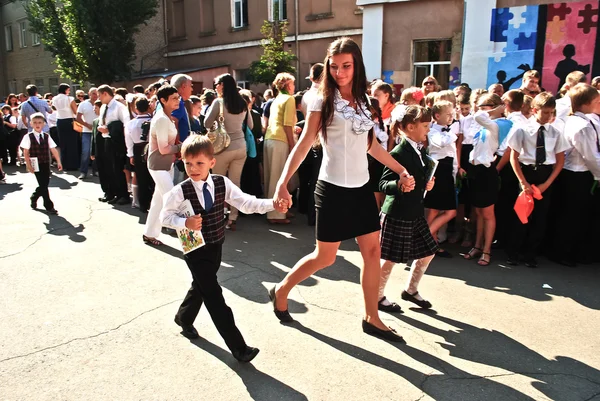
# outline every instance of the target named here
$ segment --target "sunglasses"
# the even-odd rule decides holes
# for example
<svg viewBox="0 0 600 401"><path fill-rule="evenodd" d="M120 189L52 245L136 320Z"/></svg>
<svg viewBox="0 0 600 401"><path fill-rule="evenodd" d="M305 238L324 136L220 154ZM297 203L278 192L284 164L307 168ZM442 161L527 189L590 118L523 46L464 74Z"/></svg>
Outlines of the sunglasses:
<svg viewBox="0 0 600 401"><path fill-rule="evenodd" d="M436 82L429 81L428 82L424 82L424 85L434 85L435 83Z"/></svg>

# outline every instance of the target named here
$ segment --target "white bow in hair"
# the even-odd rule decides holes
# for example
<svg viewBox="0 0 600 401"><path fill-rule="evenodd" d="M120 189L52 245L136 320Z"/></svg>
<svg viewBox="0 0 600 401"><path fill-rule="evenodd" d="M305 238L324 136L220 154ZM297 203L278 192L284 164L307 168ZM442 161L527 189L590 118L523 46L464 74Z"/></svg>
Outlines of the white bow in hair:
<svg viewBox="0 0 600 401"><path fill-rule="evenodd" d="M391 120L393 121L402 122L402 121L406 114L407 106L405 105L398 105L392 110L391 115Z"/></svg>

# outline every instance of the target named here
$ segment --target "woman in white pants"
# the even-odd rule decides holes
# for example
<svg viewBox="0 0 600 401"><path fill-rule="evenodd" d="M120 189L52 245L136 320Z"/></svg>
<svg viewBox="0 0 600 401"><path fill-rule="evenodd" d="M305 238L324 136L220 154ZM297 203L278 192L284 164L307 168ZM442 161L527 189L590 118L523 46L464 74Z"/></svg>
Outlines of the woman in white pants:
<svg viewBox="0 0 600 401"><path fill-rule="evenodd" d="M175 155L180 152L181 144L177 144L177 130L171 116L172 111L178 108L180 97L176 88L170 85L164 85L157 92L157 97L163 107L155 113L151 121L148 156L148 166L149 172L155 183L155 188L144 231L143 238L144 243L158 246L163 244L156 238L160 235L162 224L158 218L163 206L163 195L173 188L173 164L175 160Z"/></svg>

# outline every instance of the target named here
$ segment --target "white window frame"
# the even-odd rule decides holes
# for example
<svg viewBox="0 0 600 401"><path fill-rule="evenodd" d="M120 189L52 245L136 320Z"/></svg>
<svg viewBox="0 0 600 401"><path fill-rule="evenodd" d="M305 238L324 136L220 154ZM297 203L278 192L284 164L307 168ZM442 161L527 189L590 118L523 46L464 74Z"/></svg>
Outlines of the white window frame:
<svg viewBox="0 0 600 401"><path fill-rule="evenodd" d="M12 25L7 25L4 27L5 33L4 31L5 37L5 47L6 51L12 51L14 50L13 43L12 29Z"/></svg>
<svg viewBox="0 0 600 401"><path fill-rule="evenodd" d="M242 28L248 26L249 22L248 21L244 21L244 2L246 2L246 7L248 7L248 3L247 5L248 0L231 0L231 7L232 23L232 27L235 28ZM239 5L240 18L241 24L236 24L236 5Z"/></svg>
<svg viewBox="0 0 600 401"><path fill-rule="evenodd" d="M271 23L275 21L273 13L274 11L274 2L277 2L281 4L285 1L283 0L268 0L268 19ZM277 20L282 21L286 21L287 19L287 8L280 8L279 11L279 15ZM284 12L286 18L281 18L284 16Z"/></svg>
<svg viewBox="0 0 600 401"><path fill-rule="evenodd" d="M40 35L32 32L32 46L37 46L41 44L40 37Z"/></svg>
<svg viewBox="0 0 600 401"><path fill-rule="evenodd" d="M250 82L245 79L245 78L248 72L248 69L244 69L242 70L234 70L234 77L237 85L242 88L245 89L249 89L250 87ZM240 78L244 78L244 79L240 79ZM243 70L243 75L242 73ZM239 76L242 75L244 76Z"/></svg>
<svg viewBox="0 0 600 401"><path fill-rule="evenodd" d="M27 25L26 21L20 21L19 24L19 33L20 47L22 48L26 48L27 46L26 40L27 36Z"/></svg>

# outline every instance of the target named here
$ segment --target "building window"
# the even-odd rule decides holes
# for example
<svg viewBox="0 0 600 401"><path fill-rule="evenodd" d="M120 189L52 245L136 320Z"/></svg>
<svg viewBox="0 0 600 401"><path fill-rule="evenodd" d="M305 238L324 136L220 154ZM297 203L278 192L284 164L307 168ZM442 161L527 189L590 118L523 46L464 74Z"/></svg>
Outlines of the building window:
<svg viewBox="0 0 600 401"><path fill-rule="evenodd" d="M186 34L185 19L185 11L184 0L174 0L169 3L170 7L170 15L168 27L168 30L172 39L185 38Z"/></svg>
<svg viewBox="0 0 600 401"><path fill-rule="evenodd" d="M238 86L245 89L249 89L250 87L250 82L249 82L247 77L249 69L241 69L239 70L234 70L234 77Z"/></svg>
<svg viewBox="0 0 600 401"><path fill-rule="evenodd" d="M54 95L56 95L58 92L58 78L49 78L49 82L50 92Z"/></svg>
<svg viewBox="0 0 600 401"><path fill-rule="evenodd" d="M39 34L36 33L32 33L32 46L35 46L40 45L40 38Z"/></svg>
<svg viewBox="0 0 600 401"><path fill-rule="evenodd" d="M8 25L4 27L5 31L5 47L6 51L13 51L13 46L12 29L12 25Z"/></svg>
<svg viewBox="0 0 600 401"><path fill-rule="evenodd" d="M233 28L240 28L248 26L248 7L247 0L232 0L232 18Z"/></svg>
<svg viewBox="0 0 600 401"><path fill-rule="evenodd" d="M19 23L20 37L19 35L20 41L20 47L23 48L27 47L26 41L27 31L26 23L27 22L23 21Z"/></svg>
<svg viewBox="0 0 600 401"><path fill-rule="evenodd" d="M44 79L42 78L38 78L40 79L35 79L35 86L36 86L38 90L38 94L42 95L43 96L45 92Z"/></svg>
<svg viewBox="0 0 600 401"><path fill-rule="evenodd" d="M215 30L215 23L214 4L214 0L201 0L200 5L200 27L201 33L213 33Z"/></svg>
<svg viewBox="0 0 600 401"><path fill-rule="evenodd" d="M269 20L272 21L278 20L282 21L283 20L287 20L287 0L269 0Z"/></svg>
<svg viewBox="0 0 600 401"><path fill-rule="evenodd" d="M420 87L425 77L431 75L436 78L442 89L447 89L449 84L452 44L452 39L445 39L441 40L426 40L414 42L414 65L413 84Z"/></svg>

